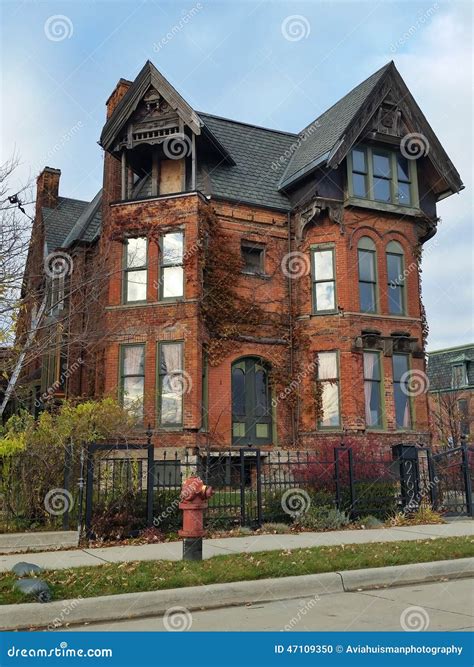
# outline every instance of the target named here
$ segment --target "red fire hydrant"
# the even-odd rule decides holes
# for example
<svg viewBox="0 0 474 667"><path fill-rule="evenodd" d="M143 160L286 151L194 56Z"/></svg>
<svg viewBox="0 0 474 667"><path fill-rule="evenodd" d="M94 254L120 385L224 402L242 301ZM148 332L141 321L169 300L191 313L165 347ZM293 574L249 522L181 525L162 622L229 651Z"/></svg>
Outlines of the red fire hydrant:
<svg viewBox="0 0 474 667"><path fill-rule="evenodd" d="M204 534L203 523L203 512L208 506L208 499L213 495L213 491L212 487L205 485L199 477L189 477L183 484L180 499L179 507L183 512L183 528L179 530L179 534L183 539L183 560L202 560L202 538Z"/></svg>

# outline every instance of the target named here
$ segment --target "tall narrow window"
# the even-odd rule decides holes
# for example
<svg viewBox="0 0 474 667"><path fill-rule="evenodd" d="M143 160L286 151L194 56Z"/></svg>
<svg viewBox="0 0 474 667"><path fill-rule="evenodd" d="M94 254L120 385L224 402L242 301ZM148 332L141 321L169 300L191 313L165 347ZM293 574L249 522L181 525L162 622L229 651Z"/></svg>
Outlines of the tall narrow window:
<svg viewBox="0 0 474 667"><path fill-rule="evenodd" d="M165 299L175 299L183 296L184 291L183 252L184 237L183 232L180 231L164 234L161 239L161 262L160 266L161 270L160 283L160 298Z"/></svg>
<svg viewBox="0 0 474 667"><path fill-rule="evenodd" d="M386 259L387 263L388 295L388 308L390 314L403 314L405 310L404 285L404 261L403 250L400 244L395 241L391 241L387 246Z"/></svg>
<svg viewBox="0 0 474 667"><path fill-rule="evenodd" d="M408 160L400 154L397 154L397 199L399 204L408 206L411 205L412 196L411 193L412 188L410 166Z"/></svg>
<svg viewBox="0 0 474 667"><path fill-rule="evenodd" d="M231 371L232 403L232 444L240 446L249 445L263 445L272 443L272 414L270 390L267 365L260 359L253 357L246 357L233 363Z"/></svg>
<svg viewBox="0 0 474 667"><path fill-rule="evenodd" d="M366 150L363 148L355 148L352 152L352 185L353 195L356 197L367 198L367 189L368 175Z"/></svg>
<svg viewBox="0 0 474 667"><path fill-rule="evenodd" d="M339 377L337 352L322 352L318 353L318 373L317 377L321 390L321 414L318 423L318 428L334 428L340 426L339 384Z"/></svg>
<svg viewBox="0 0 474 667"><path fill-rule="evenodd" d="M464 387L468 385L467 370L465 362L460 364L456 364L452 366L452 370L451 387L454 389Z"/></svg>
<svg viewBox="0 0 474 667"><path fill-rule="evenodd" d="M313 312L333 312L336 306L334 248L318 248L313 250Z"/></svg>
<svg viewBox="0 0 474 667"><path fill-rule="evenodd" d="M143 420L144 386L144 371L145 347L142 343L132 345L123 345L121 348L121 363L120 394L122 405L129 410L139 419Z"/></svg>
<svg viewBox="0 0 474 667"><path fill-rule="evenodd" d="M183 422L183 396L185 389L185 380L183 368L183 344L180 342L161 342L159 346L159 406L160 424L163 426L181 426Z"/></svg>
<svg viewBox="0 0 474 667"><path fill-rule="evenodd" d="M139 237L141 238L131 238L126 241L124 275L124 288L123 295L125 303L146 301L147 293L147 238Z"/></svg>
<svg viewBox="0 0 474 667"><path fill-rule="evenodd" d="M404 354L394 354L392 358L393 372L393 388L395 407L396 427L399 429L411 429L411 407L409 395L408 379L409 361L408 356Z"/></svg>
<svg viewBox="0 0 474 667"><path fill-rule="evenodd" d="M364 364L364 387L365 407L366 425L370 428L381 428L383 425L382 406L381 391L381 379L380 356L378 352L364 352L363 358Z"/></svg>
<svg viewBox="0 0 474 667"><path fill-rule="evenodd" d="M377 312L376 268L376 251L374 242L368 237L362 237L358 244L358 262L359 284L359 292L360 310L364 312Z"/></svg>

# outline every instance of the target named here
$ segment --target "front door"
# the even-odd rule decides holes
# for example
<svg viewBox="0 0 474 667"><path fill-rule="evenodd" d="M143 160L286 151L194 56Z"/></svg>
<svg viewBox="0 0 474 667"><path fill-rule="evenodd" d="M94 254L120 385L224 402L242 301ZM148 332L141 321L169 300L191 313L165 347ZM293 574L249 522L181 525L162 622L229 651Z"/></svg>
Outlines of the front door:
<svg viewBox="0 0 474 667"><path fill-rule="evenodd" d="M254 357L246 357L235 362L232 366L232 444L238 446L254 446L272 444L272 422L270 392L268 378L268 368L260 358Z"/></svg>

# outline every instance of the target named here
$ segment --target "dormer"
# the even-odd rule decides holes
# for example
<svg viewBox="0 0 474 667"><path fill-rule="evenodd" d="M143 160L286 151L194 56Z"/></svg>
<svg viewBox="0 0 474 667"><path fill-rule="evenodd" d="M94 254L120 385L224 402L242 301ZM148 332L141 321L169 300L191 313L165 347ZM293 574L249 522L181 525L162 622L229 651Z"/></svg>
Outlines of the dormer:
<svg viewBox="0 0 474 667"><path fill-rule="evenodd" d="M201 143L212 139L212 145L225 151L206 129L200 117L164 77L158 71L149 60L112 110L103 129L99 143L104 149L121 163L121 200L126 201L194 191L196 187L197 137Z"/></svg>

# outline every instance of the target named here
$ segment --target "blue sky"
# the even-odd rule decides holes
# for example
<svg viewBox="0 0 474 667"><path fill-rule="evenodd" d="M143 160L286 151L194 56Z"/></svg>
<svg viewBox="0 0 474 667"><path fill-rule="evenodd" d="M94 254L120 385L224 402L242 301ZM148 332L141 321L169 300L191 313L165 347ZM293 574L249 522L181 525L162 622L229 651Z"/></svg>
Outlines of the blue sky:
<svg viewBox="0 0 474 667"><path fill-rule="evenodd" d="M90 200L102 184L102 153L97 143L105 116L105 101L120 77L133 79L149 58L195 109L252 123L297 132L372 72L392 58L463 178L467 190L439 204L442 221L437 239L426 246L423 273L423 294L430 325L429 350L473 341L472 298L472 6L470 2L371 2L263 2L241 1L135 2L113 0L56 2L0 1L1 21L2 160L16 150L21 158L20 180L37 174L45 164L62 169L61 195Z"/></svg>

